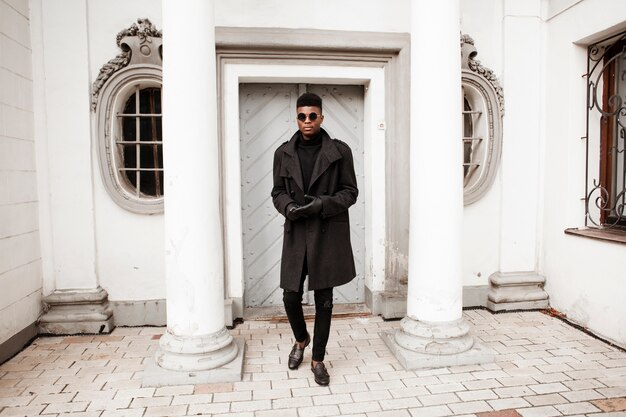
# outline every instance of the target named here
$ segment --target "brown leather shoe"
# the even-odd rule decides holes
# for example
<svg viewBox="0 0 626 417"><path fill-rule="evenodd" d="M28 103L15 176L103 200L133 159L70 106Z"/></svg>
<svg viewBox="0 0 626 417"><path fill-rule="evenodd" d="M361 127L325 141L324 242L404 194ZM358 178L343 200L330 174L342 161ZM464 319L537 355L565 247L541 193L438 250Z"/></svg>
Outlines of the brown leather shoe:
<svg viewBox="0 0 626 417"><path fill-rule="evenodd" d="M330 379L329 375L325 366L323 362L318 362L315 366L311 362L311 369L314 375L315 382L319 385L324 386L329 385Z"/></svg>
<svg viewBox="0 0 626 417"><path fill-rule="evenodd" d="M309 335L307 332L307 336L301 349L298 342L295 343L289 355L288 361L288 365L289 369L293 370L297 369L302 362L305 348L308 346L311 340Z"/></svg>

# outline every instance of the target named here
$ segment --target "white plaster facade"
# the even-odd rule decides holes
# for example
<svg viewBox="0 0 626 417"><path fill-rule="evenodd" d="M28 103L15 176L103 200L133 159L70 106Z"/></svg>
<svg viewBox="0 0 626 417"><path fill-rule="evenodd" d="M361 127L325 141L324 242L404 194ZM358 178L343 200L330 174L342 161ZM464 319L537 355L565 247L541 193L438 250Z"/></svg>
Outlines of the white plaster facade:
<svg viewBox="0 0 626 417"><path fill-rule="evenodd" d="M164 215L144 215L128 212L113 202L104 188L95 148L96 120L89 107L90 87L102 66L120 52L115 43L116 34L141 17L147 17L160 29L163 23L161 3L149 0L67 0L61 4L39 0L0 0L0 49L0 288L0 345L36 321L41 309L40 297L59 289L106 290L119 324L164 324L166 293ZM618 295L626 294L626 282L622 266L626 245L602 242L563 234L564 229L583 225L584 150L579 138L584 135L586 44L626 29L626 11L621 0L461 0L461 30L474 38L479 60L496 73L504 89L506 104L501 165L493 186L482 199L463 208L461 281L466 288L488 289L491 274L522 273L545 277L550 306L566 314L569 319L622 346L626 345L626 307ZM350 65L342 65L345 75L330 67L312 70L283 63L273 71L274 80L354 80L376 88L367 93L372 127L385 122L388 130L370 129L371 143L386 157L370 164L370 171L387 200L372 200L368 248L371 273L365 280L371 292L382 292L388 283L406 280L408 264L408 141L390 137L394 125L407 126L410 120L401 110L408 105L408 90L384 104L392 74L381 65L350 72ZM266 0L261 8L255 0L216 0L215 25L218 29L243 30L250 28L335 31L404 35L411 33L410 0L355 0L341 1L321 0L302 13L302 4L285 0ZM230 141L222 142L222 203L225 253L226 299L241 299L243 290L237 249L241 237L231 213L237 209L237 169ZM238 125L233 77L268 80L266 64L232 63L222 75L226 89L219 90L221 122L227 131ZM320 42L309 31L296 44L305 53L307 45ZM437 71L437 57L424 57L424 64ZM433 222L442 221L433 206ZM406 59L398 71L409 71ZM237 317L241 306L230 310Z"/></svg>
<svg viewBox="0 0 626 417"><path fill-rule="evenodd" d="M36 334L33 325L41 311L42 266L41 261L39 220L40 210L37 184L39 155L36 150L34 127L33 66L31 59L31 22L27 1L1 1L0 7L0 118L0 343L7 341L24 330L24 336L17 338L16 343L25 343ZM0 350L0 360L6 359L5 351Z"/></svg>

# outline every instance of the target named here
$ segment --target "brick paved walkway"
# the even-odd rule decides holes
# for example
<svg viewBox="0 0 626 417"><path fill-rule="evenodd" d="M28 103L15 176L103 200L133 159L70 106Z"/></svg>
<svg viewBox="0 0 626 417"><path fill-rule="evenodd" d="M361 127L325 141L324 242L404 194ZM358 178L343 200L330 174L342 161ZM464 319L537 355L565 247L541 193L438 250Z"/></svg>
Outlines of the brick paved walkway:
<svg viewBox="0 0 626 417"><path fill-rule="evenodd" d="M377 335L381 330L400 326L398 321L383 322L378 316L334 319L326 360L331 377L330 387L317 387L309 370L310 348L306 351L304 363L298 371L288 371L285 360L293 343L287 323L249 321L238 325L231 333L245 337L247 345L243 382L152 388L141 388L142 372L157 346L163 328L117 328L111 335L39 338L17 356L0 367L0 416L44 415L149 417L156 416L306 417L320 416L403 417L460 415L485 417L510 416L611 415L626 416L626 353L589 336L556 319L538 312L492 314L481 309L463 313L473 328L473 334L498 352L497 363L479 366L463 366L421 371L404 371Z"/></svg>

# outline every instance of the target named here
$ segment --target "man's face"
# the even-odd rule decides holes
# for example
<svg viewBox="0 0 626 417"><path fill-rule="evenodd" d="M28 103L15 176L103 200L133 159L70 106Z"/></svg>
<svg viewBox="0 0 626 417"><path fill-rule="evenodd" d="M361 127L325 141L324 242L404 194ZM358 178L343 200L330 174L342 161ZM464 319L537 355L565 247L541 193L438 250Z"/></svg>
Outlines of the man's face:
<svg viewBox="0 0 626 417"><path fill-rule="evenodd" d="M321 113L321 108L314 106L304 106L296 108L297 116L296 118L299 130L302 134L305 140L308 140L315 137L319 134L322 122L324 117ZM313 112L317 117L311 115ZM315 118L315 120L311 120L311 118Z"/></svg>

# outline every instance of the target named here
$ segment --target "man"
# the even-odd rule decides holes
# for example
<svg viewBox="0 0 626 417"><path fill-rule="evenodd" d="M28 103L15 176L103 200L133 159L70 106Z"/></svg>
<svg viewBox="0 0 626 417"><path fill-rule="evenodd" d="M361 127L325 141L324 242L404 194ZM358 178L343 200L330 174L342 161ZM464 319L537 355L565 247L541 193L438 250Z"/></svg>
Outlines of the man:
<svg viewBox="0 0 626 417"><path fill-rule="evenodd" d="M304 279L309 276L308 289L314 290L315 312L311 369L318 385L329 385L330 377L323 362L330 330L333 302L333 288L352 281L356 274L350 239L348 208L356 202L358 192L352 154L348 145L336 139L332 139L321 127L323 121L321 97L311 93L306 93L298 98L296 105L298 130L289 141L279 146L274 155L272 196L275 207L285 218L280 285L283 290L284 306L296 341L288 359L288 369L297 369L303 360L304 350L311 340L304 318L302 304Z"/></svg>

